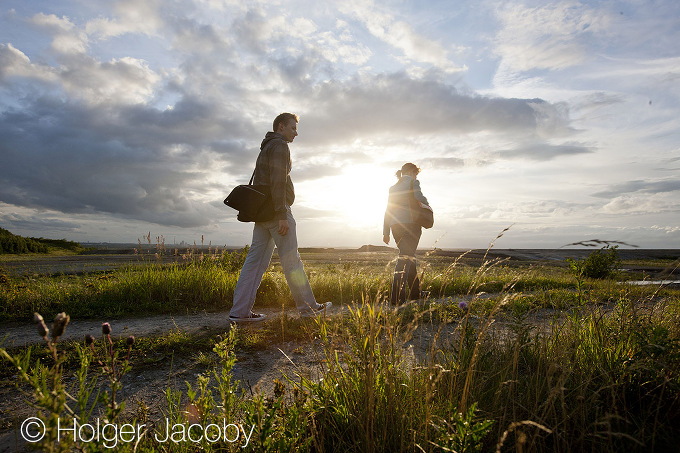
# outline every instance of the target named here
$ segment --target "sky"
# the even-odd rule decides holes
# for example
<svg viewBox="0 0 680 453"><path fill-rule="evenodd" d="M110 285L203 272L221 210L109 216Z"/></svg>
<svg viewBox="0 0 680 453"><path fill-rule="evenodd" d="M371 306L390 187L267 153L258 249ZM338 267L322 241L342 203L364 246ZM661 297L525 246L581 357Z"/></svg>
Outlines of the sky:
<svg viewBox="0 0 680 453"><path fill-rule="evenodd" d="M496 248L554 248L591 239L618 241L644 248L680 248L680 3L676 0L539 1L371 0L321 1L197 0L4 0L0 6L0 226L23 236L69 239L80 242L135 242L148 234L171 245L187 242L240 247L250 242L253 224L241 223L222 201L234 186L249 182L263 136L281 111L299 114L298 136L290 146L297 199L293 206L300 247L351 247L382 243L382 223L389 187L396 182L395 172L407 161L419 165L422 191L435 211L435 225L421 237L420 248L486 248L495 240Z"/></svg>

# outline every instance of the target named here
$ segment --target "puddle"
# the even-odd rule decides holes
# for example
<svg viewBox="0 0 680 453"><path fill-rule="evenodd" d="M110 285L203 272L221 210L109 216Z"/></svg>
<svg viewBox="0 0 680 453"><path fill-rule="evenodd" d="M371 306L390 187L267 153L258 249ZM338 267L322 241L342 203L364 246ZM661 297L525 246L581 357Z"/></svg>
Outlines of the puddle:
<svg viewBox="0 0 680 453"><path fill-rule="evenodd" d="M663 286L670 285L680 285L680 280L640 280L638 281L632 281L620 282L623 283L638 286L642 286L659 285Z"/></svg>

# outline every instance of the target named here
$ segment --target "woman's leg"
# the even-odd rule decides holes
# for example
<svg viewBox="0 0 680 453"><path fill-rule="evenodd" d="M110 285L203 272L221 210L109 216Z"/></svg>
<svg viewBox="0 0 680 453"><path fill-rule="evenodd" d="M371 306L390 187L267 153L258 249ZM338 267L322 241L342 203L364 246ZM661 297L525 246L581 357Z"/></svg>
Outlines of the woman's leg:
<svg viewBox="0 0 680 453"><path fill-rule="evenodd" d="M420 299L420 281L418 277L417 266L417 262L415 257L416 251L422 232L420 226L413 224L407 224L406 227L411 242L408 244L409 248L409 252L412 251L412 259L409 260L406 267L406 275L405 273L406 280L410 289L409 295L409 299L412 300Z"/></svg>
<svg viewBox="0 0 680 453"><path fill-rule="evenodd" d="M407 295L411 299L416 299L420 297L420 289L419 280L417 277L417 271L415 254L420 237L420 226L409 224L397 224L392 226L392 232L399 251L399 255L395 269L390 300L392 304L400 303L406 301Z"/></svg>
<svg viewBox="0 0 680 453"><path fill-rule="evenodd" d="M412 224L405 224L401 225L397 224L392 226L392 233L399 249L399 257L396 265L394 269L394 278L392 282L392 291L389 302L394 304L404 302L408 299L420 299L420 280L418 277L418 271L416 263L416 251L420 237L422 231L418 225Z"/></svg>
<svg viewBox="0 0 680 453"><path fill-rule="evenodd" d="M403 296L405 297L405 280L404 276L405 272L405 262L402 256L402 251L400 245L402 242L402 238L404 234L404 229L399 225L393 225L391 228L393 236L399 250L399 255L395 266L392 285L390 295L390 304L396 305L397 304L404 300Z"/></svg>

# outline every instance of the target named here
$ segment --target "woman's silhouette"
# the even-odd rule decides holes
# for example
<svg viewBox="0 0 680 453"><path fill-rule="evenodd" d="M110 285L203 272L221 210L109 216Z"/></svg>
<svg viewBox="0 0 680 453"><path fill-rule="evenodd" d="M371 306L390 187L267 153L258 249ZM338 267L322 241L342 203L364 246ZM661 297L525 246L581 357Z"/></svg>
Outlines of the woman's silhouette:
<svg viewBox="0 0 680 453"><path fill-rule="evenodd" d="M387 208L385 213L383 229L383 241L388 245L390 240L390 229L399 250L399 256L395 267L393 283L391 290L390 303L395 304L404 302L408 299L421 299L420 282L417 273L416 260L415 256L422 231L421 226L415 223L410 208L412 197L424 204L430 204L421 192L420 183L417 179L420 170L414 163L406 163L395 173L399 181L390 188Z"/></svg>

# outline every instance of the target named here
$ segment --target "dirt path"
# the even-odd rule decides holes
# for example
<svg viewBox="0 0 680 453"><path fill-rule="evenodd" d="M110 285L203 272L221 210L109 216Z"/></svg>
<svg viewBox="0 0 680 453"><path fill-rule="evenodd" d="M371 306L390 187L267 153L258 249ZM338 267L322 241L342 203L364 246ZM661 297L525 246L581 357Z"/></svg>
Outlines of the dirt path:
<svg viewBox="0 0 680 453"><path fill-rule="evenodd" d="M236 351L237 361L233 371L233 379L239 381L242 390L252 394L260 392L271 396L275 379L283 380L302 375L313 378L323 371L324 361L318 344L307 341L291 341L284 343L273 344L270 348L249 353ZM199 374L208 372L210 367L201 363L197 357L166 357L156 366L133 369L122 379L123 387L118 399L126 402L125 413L138 415L141 411L145 411L150 420L161 420L167 407L165 392L168 388L186 393L187 382L195 389ZM93 320L71 320L62 339L80 341L88 334L101 336L101 322L110 322L113 338L125 338L130 335L137 337L152 337L167 334L170 329L179 329L189 335L229 328L228 311L185 315L160 315L117 319ZM24 420L33 415L34 410L26 404L27 396L16 391L13 380L0 382L0 453L22 451L26 445L19 436L18 428ZM23 346L42 343L32 322L18 323L3 323L0 327L3 339L2 347ZM257 310L274 319L281 316L281 309L264 308ZM336 306L327 314L331 316L340 315L345 309ZM293 308L285 313L291 317L298 317L297 311ZM258 324L244 324L243 329L258 329ZM67 385L75 382L74 378L67 378Z"/></svg>
<svg viewBox="0 0 680 453"><path fill-rule="evenodd" d="M79 341L84 339L85 335L90 334L96 337L101 336L101 326L103 322L110 322L113 338L125 338L130 335L137 337L151 337L163 335L172 329L180 329L190 335L198 333L202 330L213 330L221 328L228 330L230 323L228 319L229 314L228 310L219 312L203 312L195 314L181 315L155 315L139 317L109 318L98 320L85 319L87 320L72 319L60 341L74 340ZM29 322L0 323L1 338L7 337L3 345L7 347L22 346L41 343L43 341L38 335L34 324ZM281 309L263 308L258 310L269 317L281 314ZM46 320L47 327L51 327L50 320ZM294 310L290 310L289 316L294 316Z"/></svg>
<svg viewBox="0 0 680 453"><path fill-rule="evenodd" d="M300 376L317 380L327 368L320 340L307 339L273 344L269 347L254 352L236 351L237 360L232 377L239 382L242 390L250 394L261 393L272 395L275 378L284 382L288 379L299 380ZM196 356L171 357L164 357L157 365L134 368L124 377L119 401L126 400L125 413L133 416L145 411L149 420L162 420L167 407L165 392L169 388L186 394L187 382L195 389L198 376L209 371L210 367L200 362ZM179 329L190 335L229 329L228 311L185 315L161 315L116 319L92 320L72 320L62 340L82 341L86 334L101 335L101 321L110 322L113 337L152 337L167 334L170 329ZM22 451L25 446L17 431L22 422L33 415L34 410L26 404L27 396L17 392L12 380L0 383L0 453ZM417 366L427 362L432 351L442 348L453 338L457 322L446 324L421 323L411 339L403 345L404 363L408 366ZM42 342L32 322L0 324L3 339L2 347L24 346ZM565 317L566 312L562 310L543 309L532 314L528 322L536 328L549 331L556 319ZM488 331L488 335L508 335L512 328L512 321L500 314ZM263 308L258 310L272 319L281 318L281 309ZM342 316L349 308L345 306L330 309L327 316ZM285 311L288 317L297 317L297 311L293 308ZM243 329L258 329L258 324L246 324ZM451 303L451 299L441 299L434 303ZM67 385L75 383L75 378L68 378ZM456 303L467 298L454 299ZM489 293L483 297L494 297ZM483 320L472 320L477 324Z"/></svg>

